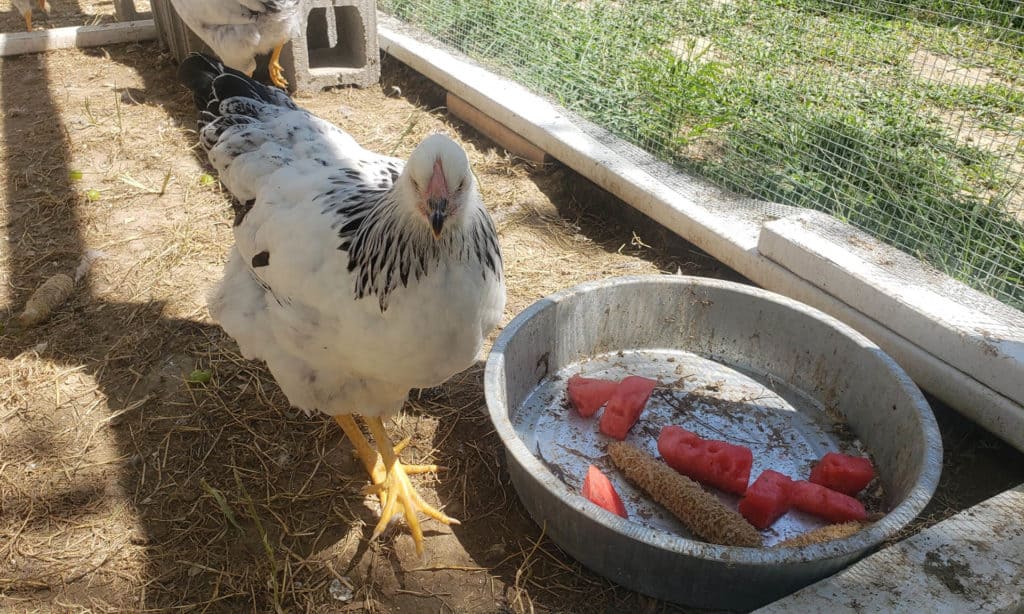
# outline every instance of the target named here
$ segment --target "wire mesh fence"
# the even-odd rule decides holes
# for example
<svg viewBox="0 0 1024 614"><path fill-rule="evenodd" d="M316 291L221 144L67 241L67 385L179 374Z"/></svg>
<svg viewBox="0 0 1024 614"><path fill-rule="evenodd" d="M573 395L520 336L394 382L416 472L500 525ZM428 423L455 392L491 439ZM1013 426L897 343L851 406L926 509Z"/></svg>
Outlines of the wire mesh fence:
<svg viewBox="0 0 1024 614"><path fill-rule="evenodd" d="M828 212L934 265L942 271L1021 310L1024 299L1024 0L379 0L379 7L666 161L732 189L757 198Z"/></svg>

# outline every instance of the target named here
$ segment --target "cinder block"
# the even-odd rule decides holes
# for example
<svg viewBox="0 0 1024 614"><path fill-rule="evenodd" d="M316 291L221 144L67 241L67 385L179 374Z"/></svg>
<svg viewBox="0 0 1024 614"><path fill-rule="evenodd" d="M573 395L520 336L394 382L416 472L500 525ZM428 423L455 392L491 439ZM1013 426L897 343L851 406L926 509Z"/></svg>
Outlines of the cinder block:
<svg viewBox="0 0 1024 614"><path fill-rule="evenodd" d="M294 89L301 93L313 93L328 87L347 85L367 87L380 81L380 61L377 32L375 0L303 0L300 34L282 51L281 62L286 78Z"/></svg>
<svg viewBox="0 0 1024 614"><path fill-rule="evenodd" d="M179 64L190 53L194 51L200 51L213 55L212 51L180 18L169 0L151 0L151 6L159 41L162 47L168 50Z"/></svg>

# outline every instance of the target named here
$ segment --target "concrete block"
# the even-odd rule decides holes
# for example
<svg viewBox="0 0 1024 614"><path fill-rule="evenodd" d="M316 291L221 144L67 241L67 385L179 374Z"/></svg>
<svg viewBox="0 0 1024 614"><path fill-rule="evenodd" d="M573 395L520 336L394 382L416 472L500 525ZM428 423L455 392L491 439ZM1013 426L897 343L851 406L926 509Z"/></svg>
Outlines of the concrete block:
<svg viewBox="0 0 1024 614"><path fill-rule="evenodd" d="M820 581L758 610L755 614L781 614L823 612L834 614L858 614L867 612L949 614L968 612L1010 613L1024 611L1024 528L1024 484L962 512L898 543L883 549L835 575Z"/></svg>
<svg viewBox="0 0 1024 614"><path fill-rule="evenodd" d="M380 81L380 57L378 44L375 0L303 0L300 33L282 52L281 64L290 86L300 93L313 93L328 87L347 85L367 87Z"/></svg>

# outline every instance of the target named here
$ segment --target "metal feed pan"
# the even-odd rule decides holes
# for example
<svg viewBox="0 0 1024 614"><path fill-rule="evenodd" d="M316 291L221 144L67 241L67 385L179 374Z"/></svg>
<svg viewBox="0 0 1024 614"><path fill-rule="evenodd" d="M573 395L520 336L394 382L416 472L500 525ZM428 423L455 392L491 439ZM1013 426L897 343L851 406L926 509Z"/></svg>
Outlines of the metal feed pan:
<svg viewBox="0 0 1024 614"><path fill-rule="evenodd" d="M626 587L662 599L704 608L751 609L839 570L896 534L924 508L936 488L941 467L941 442L935 420L922 394L897 364L869 340L827 315L783 296L731 282L680 276L620 277L581 285L541 300L516 317L499 336L487 361L485 388L490 415L505 446L511 479L526 508L557 544L589 568ZM563 380L573 373L615 377L635 373L658 378L663 384L627 440L651 451L659 427L671 422L716 438L744 442L754 450L756 464L751 477L768 467L805 479L811 461L830 449L870 453L879 474L880 507L888 513L849 538L801 548L771 548L775 542L818 525L813 518L792 513L763 534L767 549L716 546L696 539L617 474L602 451L608 440L597 432L597 418L585 420L566 410ZM631 512L626 521L589 503L578 494L583 471L591 461L606 470Z"/></svg>

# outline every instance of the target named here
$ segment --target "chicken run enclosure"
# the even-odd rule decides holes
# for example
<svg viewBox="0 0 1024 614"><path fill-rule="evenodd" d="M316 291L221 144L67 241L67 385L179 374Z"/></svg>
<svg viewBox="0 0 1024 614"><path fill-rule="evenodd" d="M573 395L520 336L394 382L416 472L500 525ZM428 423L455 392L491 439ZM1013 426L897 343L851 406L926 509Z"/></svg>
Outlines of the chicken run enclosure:
<svg viewBox="0 0 1024 614"><path fill-rule="evenodd" d="M825 211L922 259L946 273L1019 309L1024 305L1024 5L1016 0L838 1L821 0L633 2L382 0L378 6L662 159L735 190L763 200Z"/></svg>
<svg viewBox="0 0 1024 614"><path fill-rule="evenodd" d="M1024 3L1020 0L378 0L380 84L296 93L295 103L347 131L365 148L405 159L426 135L443 131L465 148L500 238L509 293L500 328L537 300L576 284L622 275L683 273L762 286L816 306L860 331L893 356L926 392L943 436L942 478L926 509L882 553L922 537L940 542L910 573L902 602L931 607L929 589L983 611L1022 608L1020 564L993 576L973 570L974 561L1020 551L1024 502L1024 223ZM28 34L20 10L0 4L0 102L2 106L0 299L0 612L698 612L621 588L575 561L530 517L511 483L503 447L487 415L482 361L437 388L416 390L389 429L410 439L405 460L446 466L445 473L415 480L424 497L463 522L458 526L424 523L427 555L419 560L404 523L369 541L380 510L350 445L331 420L295 411L263 364L242 358L238 345L211 320L205 303L233 241L230 198L196 144L193 98L177 79L175 54L147 35L124 42L89 37L123 25L151 33L149 1L51 0ZM991 528L1007 551L976 540L964 545L950 527L994 497L1011 503ZM17 317L36 288L63 272L71 295L34 327L19 327ZM873 610L868 590L861 601L828 603L838 611ZM787 611L816 611L813 594Z"/></svg>

